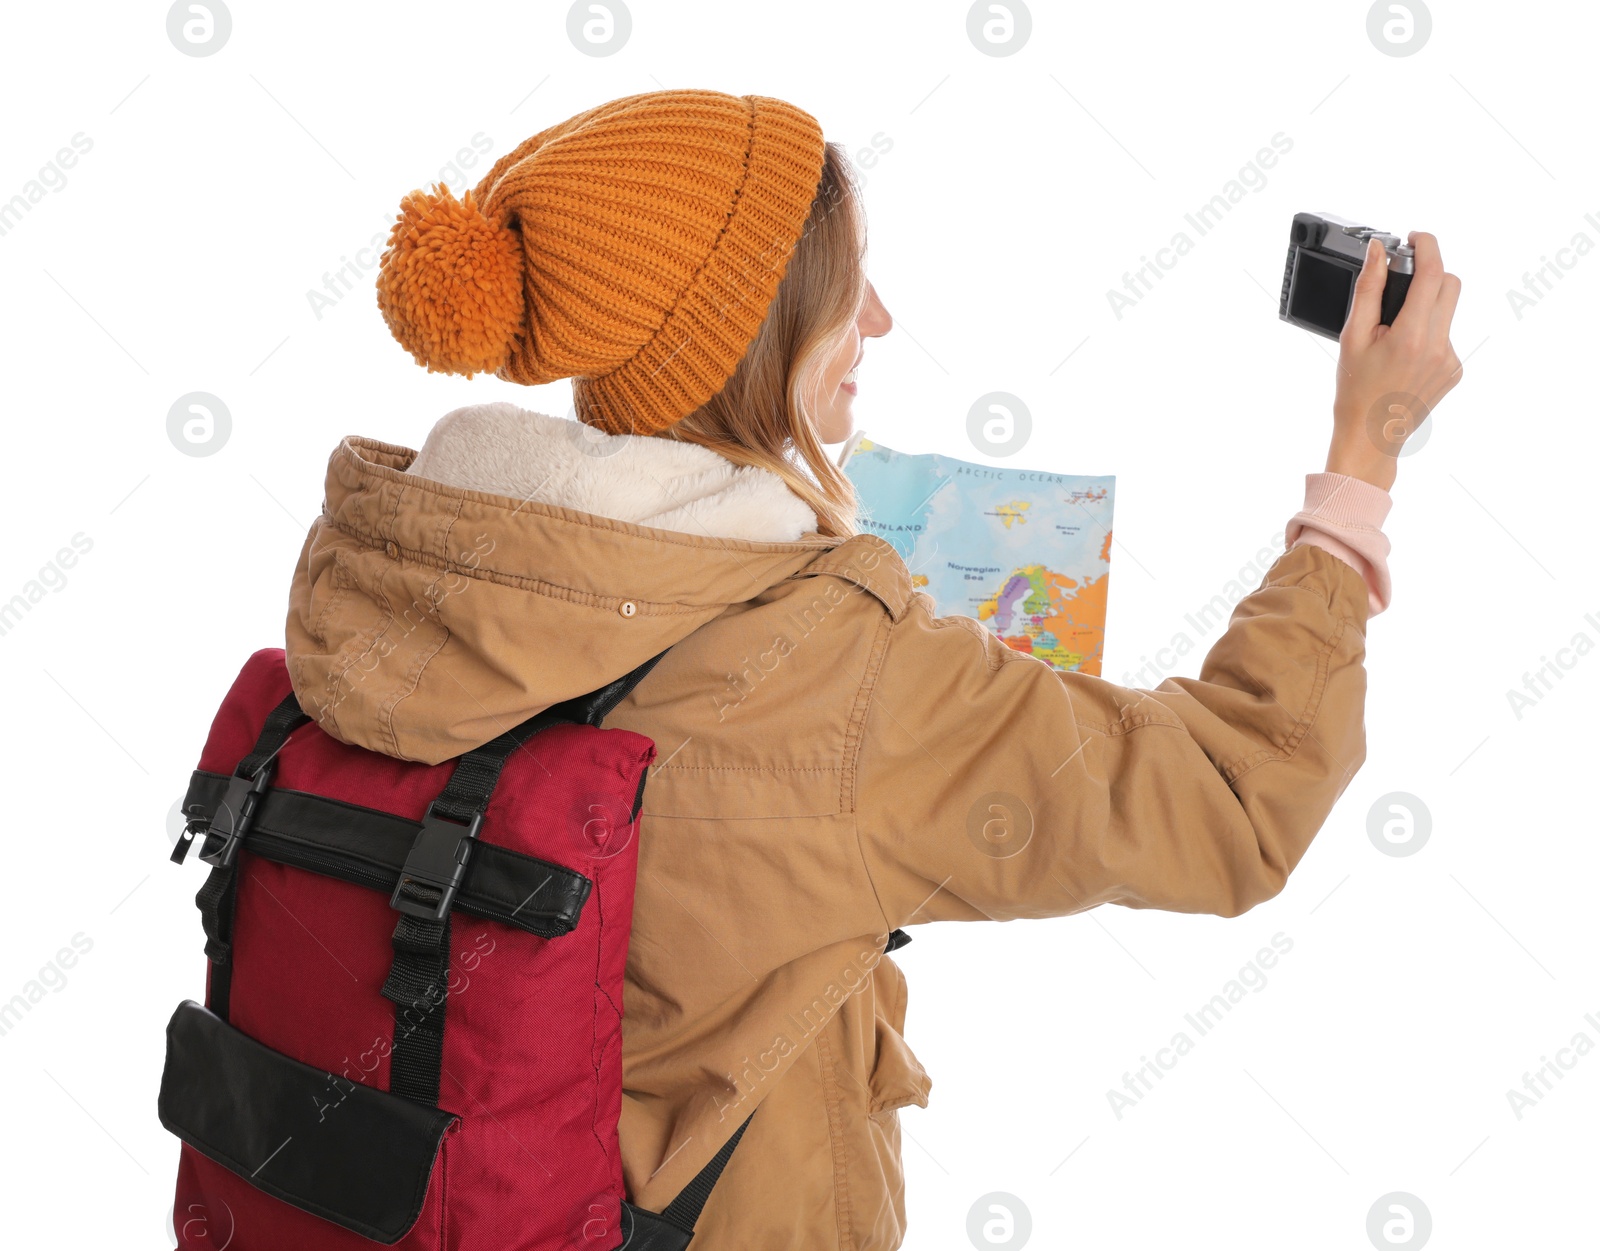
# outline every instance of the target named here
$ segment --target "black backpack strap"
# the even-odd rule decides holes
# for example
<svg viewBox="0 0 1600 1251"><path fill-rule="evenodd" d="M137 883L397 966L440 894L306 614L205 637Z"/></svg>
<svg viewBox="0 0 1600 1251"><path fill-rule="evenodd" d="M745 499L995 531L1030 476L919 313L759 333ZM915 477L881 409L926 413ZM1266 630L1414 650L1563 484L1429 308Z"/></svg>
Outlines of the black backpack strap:
<svg viewBox="0 0 1600 1251"><path fill-rule="evenodd" d="M448 784L428 809L393 894L390 905L402 913L392 936L393 962L381 993L396 1005L389 1091L427 1107L438 1106L450 959L450 909L465 871L471 840L475 840L498 779L509 756L537 732L564 718L548 710L460 758Z"/></svg>
<svg viewBox="0 0 1600 1251"><path fill-rule="evenodd" d="M255 745L235 769L226 794L211 820L211 828L224 836L215 851L202 855L213 867L196 898L207 940L205 951L211 964L208 1003L210 1010L225 1021L228 1017L231 976L231 943L236 883L235 858L261 797L270 782L276 756L295 729L309 721L292 692L268 716ZM181 863L195 834L191 824L174 849L172 860Z"/></svg>
<svg viewBox="0 0 1600 1251"><path fill-rule="evenodd" d="M402 914L392 937L393 963L380 993L395 1004L395 1020L390 1058L390 1092L430 1108L438 1106L450 957L450 918L448 912L439 921Z"/></svg>
<svg viewBox="0 0 1600 1251"><path fill-rule="evenodd" d="M390 903L396 910L422 919L438 921L445 918L464 873L470 849L461 844L475 839L503 767L510 756L543 729L564 721L597 726L660 660L664 651L597 691L551 707L460 758L447 785L429 807Z"/></svg>
<svg viewBox="0 0 1600 1251"><path fill-rule="evenodd" d="M659 654L596 692L551 707L460 758L448 783L427 810L390 902L401 914L392 938L394 960L381 993L396 1005L389 1091L430 1107L438 1106L448 991L451 908L495 788L509 757L545 728L563 722L597 725L656 664Z"/></svg>
<svg viewBox="0 0 1600 1251"><path fill-rule="evenodd" d="M650 658L634 669L595 691L569 701L562 706L572 720L596 726L624 699L667 653L669 648Z"/></svg>
<svg viewBox="0 0 1600 1251"><path fill-rule="evenodd" d="M692 1232L704 1206L732 1154L754 1114L753 1110L696 1177L690 1181L660 1215Z"/></svg>
<svg viewBox="0 0 1600 1251"><path fill-rule="evenodd" d="M698 1219L725 1167L754 1115L753 1111L704 1167L660 1213L653 1213L624 1201L623 1240L617 1251L624 1247L629 1251L685 1251L692 1239Z"/></svg>

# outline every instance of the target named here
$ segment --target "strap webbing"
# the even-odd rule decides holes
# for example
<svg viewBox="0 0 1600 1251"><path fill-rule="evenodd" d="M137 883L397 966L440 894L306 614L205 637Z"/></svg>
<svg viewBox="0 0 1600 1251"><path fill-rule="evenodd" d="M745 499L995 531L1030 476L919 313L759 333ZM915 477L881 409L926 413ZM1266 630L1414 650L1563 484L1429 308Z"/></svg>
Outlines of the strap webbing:
<svg viewBox="0 0 1600 1251"><path fill-rule="evenodd" d="M230 865L213 867L196 898L207 940L204 952L211 964L207 1007L224 1021L228 1018L232 967L231 959L237 861ZM291 691L269 715L251 752L244 757L234 771L235 777L252 778L271 763L296 728L310 720Z"/></svg>
<svg viewBox="0 0 1600 1251"><path fill-rule="evenodd" d="M547 709L460 758L449 782L431 807L435 812L449 819L464 823L485 810L505 763L515 751L543 729L563 721L596 725L625 698L665 655L664 650L598 691Z"/></svg>
<svg viewBox="0 0 1600 1251"><path fill-rule="evenodd" d="M267 717L260 735L251 753L244 758L235 770L235 776L252 777L274 757L297 728L310 720L291 690Z"/></svg>
<svg viewBox="0 0 1600 1251"><path fill-rule="evenodd" d="M531 737L549 726L568 719L555 709L548 709L476 749L461 756L449 781L431 806L433 811L451 820L465 823L486 809L504 766L509 757Z"/></svg>
<svg viewBox="0 0 1600 1251"><path fill-rule="evenodd" d="M703 1208L733 1152L754 1114L754 1110L704 1167L660 1213L663 1218L692 1233Z"/></svg>
<svg viewBox="0 0 1600 1251"><path fill-rule="evenodd" d="M205 954L211 966L206 1006L222 1020L228 1020L231 982L231 936L236 880L233 866L225 868L217 867L211 870L196 897L206 938Z"/></svg>
<svg viewBox="0 0 1600 1251"><path fill-rule="evenodd" d="M393 935L394 961L381 993L396 1005L391 1063L390 1092L431 1108L438 1105L450 956L450 918L448 913L440 922L402 914Z"/></svg>
<svg viewBox="0 0 1600 1251"><path fill-rule="evenodd" d="M443 1038L447 1012L450 939L449 913L437 921L402 913L392 936L394 958L381 994L396 1004L391 1063L390 1092L429 1107L437 1107L441 1080ZM461 757L449 782L429 810L465 825L485 810L508 757L534 734L564 717L548 710ZM410 899L433 906L439 896L431 887L407 882L399 890Z"/></svg>

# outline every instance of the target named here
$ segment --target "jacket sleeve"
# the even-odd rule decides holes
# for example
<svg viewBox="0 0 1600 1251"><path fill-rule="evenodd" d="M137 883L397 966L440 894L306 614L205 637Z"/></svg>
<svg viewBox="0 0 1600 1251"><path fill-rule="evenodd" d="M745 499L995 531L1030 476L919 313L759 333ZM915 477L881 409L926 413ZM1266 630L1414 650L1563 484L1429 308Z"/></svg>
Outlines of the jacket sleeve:
<svg viewBox="0 0 1600 1251"><path fill-rule="evenodd" d="M1062 916L1106 903L1235 917L1278 892L1365 757L1365 628L1369 607L1367 588L1355 570L1322 547L1306 543L1282 553L1257 588L1239 601L1195 678L1169 677L1153 689L1127 688L1090 675L1061 672L1011 649L970 617L934 617L929 597L917 592L882 643L856 763L857 828L863 856L890 926L933 921Z"/></svg>

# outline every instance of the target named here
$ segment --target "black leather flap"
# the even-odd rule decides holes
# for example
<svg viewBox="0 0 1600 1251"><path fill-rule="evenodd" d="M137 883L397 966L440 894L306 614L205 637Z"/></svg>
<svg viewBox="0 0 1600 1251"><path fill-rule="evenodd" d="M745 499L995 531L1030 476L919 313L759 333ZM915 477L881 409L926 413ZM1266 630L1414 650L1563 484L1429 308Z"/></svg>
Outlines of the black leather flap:
<svg viewBox="0 0 1600 1251"><path fill-rule="evenodd" d="M443 1134L456 1117L306 1065L259 1043L194 1001L184 1001L173 1015L167 1030L167 1053L158 1102L161 1123L191 1147L269 1195L386 1245L395 1243L418 1221Z"/></svg>

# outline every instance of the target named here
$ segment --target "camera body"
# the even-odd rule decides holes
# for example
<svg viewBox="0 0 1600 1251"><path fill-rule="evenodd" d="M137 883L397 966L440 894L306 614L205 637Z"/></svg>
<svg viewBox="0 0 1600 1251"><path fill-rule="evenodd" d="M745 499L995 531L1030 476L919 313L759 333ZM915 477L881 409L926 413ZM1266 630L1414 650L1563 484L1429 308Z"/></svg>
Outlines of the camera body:
<svg viewBox="0 0 1600 1251"><path fill-rule="evenodd" d="M1391 326L1402 305L1412 278L1414 261L1413 248L1396 236L1327 213L1297 213L1293 220L1280 300L1280 319L1337 341L1348 317L1354 294L1355 280L1362 267L1368 240L1375 237L1383 243L1388 257L1388 274L1382 298L1380 323Z"/></svg>

